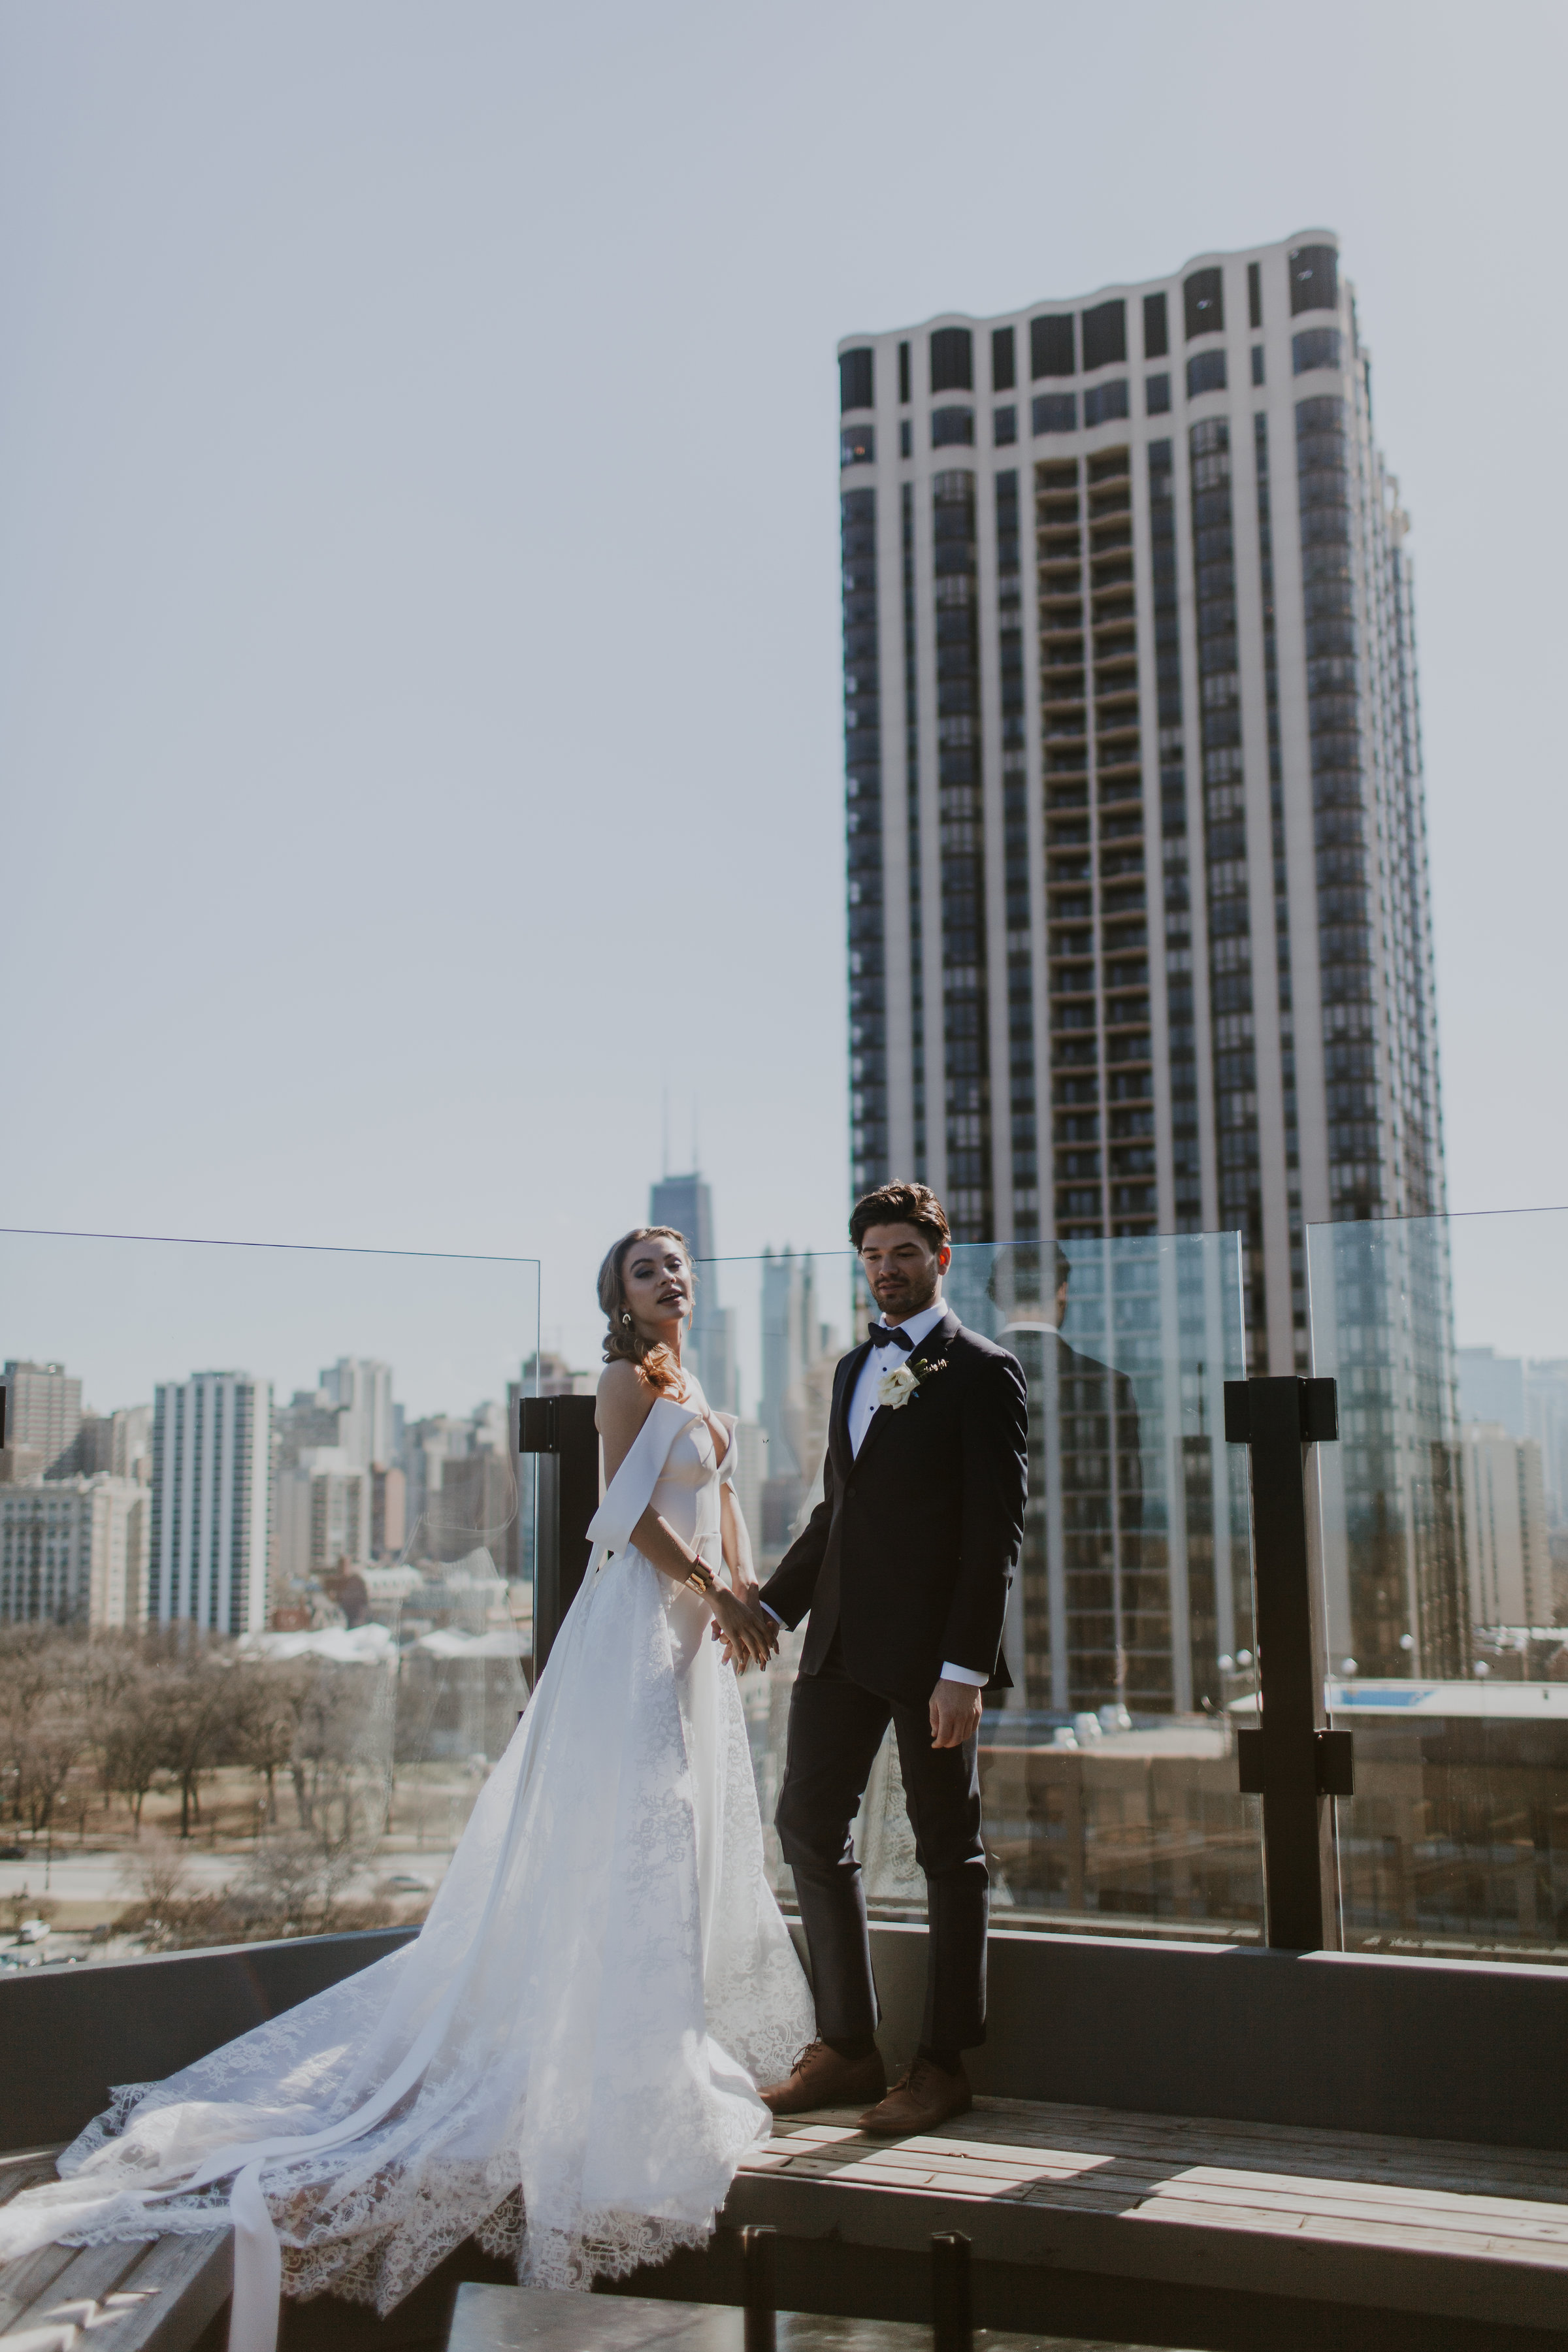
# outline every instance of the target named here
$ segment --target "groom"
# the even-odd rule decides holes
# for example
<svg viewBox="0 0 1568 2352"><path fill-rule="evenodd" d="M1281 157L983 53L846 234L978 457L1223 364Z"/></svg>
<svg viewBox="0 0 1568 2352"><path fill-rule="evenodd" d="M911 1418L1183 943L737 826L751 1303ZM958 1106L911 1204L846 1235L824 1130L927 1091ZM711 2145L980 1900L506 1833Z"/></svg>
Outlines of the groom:
<svg viewBox="0 0 1568 2352"><path fill-rule="evenodd" d="M1027 1476L1026 1385L1016 1359L958 1321L941 1296L951 1251L946 1217L935 1195L922 1184L892 1181L862 1197L850 1218L850 1236L883 1320L836 1368L823 1499L759 1597L784 1626L810 1620L791 1703L785 1773L774 1819L792 1871L811 1958L819 2038L801 2054L788 2080L761 2093L774 2115L868 2102L860 2127L888 2137L929 2131L972 2104L961 2053L984 2040L988 1879L982 1841L977 1748L983 1689L1009 1684L999 1653L1009 1586L1021 1543ZM909 1813L929 1892L928 1981L921 2039L910 2073L889 2091L873 2034L877 2015L864 1895L850 1830L888 1723L894 1725Z"/></svg>

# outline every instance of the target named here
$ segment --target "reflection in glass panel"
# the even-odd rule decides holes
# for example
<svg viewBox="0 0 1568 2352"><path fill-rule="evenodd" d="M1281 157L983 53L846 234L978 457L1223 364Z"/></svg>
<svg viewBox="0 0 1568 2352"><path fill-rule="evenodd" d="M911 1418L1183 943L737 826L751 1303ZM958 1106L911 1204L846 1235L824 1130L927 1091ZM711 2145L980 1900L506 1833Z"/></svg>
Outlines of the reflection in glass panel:
<svg viewBox="0 0 1568 2352"><path fill-rule="evenodd" d="M960 1318L1017 1355L1029 1390L1029 1492L1024 1547L1003 1643L1013 1683L984 1717L981 1767L995 1924L1257 1937L1262 1906L1257 1801L1237 1793L1231 1711L1252 1689L1250 1562L1245 1451L1223 1443L1223 1382L1244 1372L1240 1247L1234 1234L957 1247L944 1290ZM710 1268L734 1318L743 1414L739 1433L742 1498L765 1580L819 1499L836 1363L863 1332L870 1311L853 1256L783 1254ZM871 1905L886 1916L918 1913L925 1901L891 1740L885 1741L855 1832ZM783 1770L790 1693L802 1636L787 1636L770 1675L743 1682L773 1885L787 1901L794 1893L770 1826Z"/></svg>
<svg viewBox="0 0 1568 2352"><path fill-rule="evenodd" d="M1341 1442L1317 1450L1334 1723L1355 1735L1355 1797L1337 1806L1342 1895L1347 1948L1568 1959L1568 1213L1522 1215L1370 1221L1308 1229L1313 1369L1339 1382Z"/></svg>
<svg viewBox="0 0 1568 2352"><path fill-rule="evenodd" d="M531 1631L532 1496L516 1453L518 1398L552 1381L538 1350L538 1271L531 1262L0 1233L5 1444L0 1449L0 1719L14 1768L0 1791L0 1899L26 1897L52 1927L35 1952L58 1959L418 1919L525 1700Z"/></svg>

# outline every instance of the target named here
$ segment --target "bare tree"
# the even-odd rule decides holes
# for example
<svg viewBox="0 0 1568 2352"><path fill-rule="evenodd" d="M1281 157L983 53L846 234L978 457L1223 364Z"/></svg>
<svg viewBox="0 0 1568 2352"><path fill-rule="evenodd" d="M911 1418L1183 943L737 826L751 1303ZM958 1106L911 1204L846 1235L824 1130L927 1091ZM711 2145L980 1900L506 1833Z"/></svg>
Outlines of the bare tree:
<svg viewBox="0 0 1568 2352"><path fill-rule="evenodd" d="M0 1738L4 1738L7 1809L37 1834L50 1827L58 1801L87 1744L87 1717L81 1671L85 1652L84 1638L58 1626L9 1627L0 1649Z"/></svg>
<svg viewBox="0 0 1568 2352"><path fill-rule="evenodd" d="M235 1678L232 1731L234 1755L264 1780L268 1825L275 1831L278 1825L276 1775L295 1769L301 1721L316 1675L308 1661L247 1660L233 1670ZM295 1772L296 1801L300 1809L300 1827L308 1827L308 1798L301 1801L299 1774Z"/></svg>
<svg viewBox="0 0 1568 2352"><path fill-rule="evenodd" d="M99 1737L101 1770L105 1786L124 1798L133 1818L135 1834L140 1838L144 1801L163 1770L168 1744L161 1679L155 1671L137 1661L105 1714Z"/></svg>
<svg viewBox="0 0 1568 2352"><path fill-rule="evenodd" d="M221 1761L233 1710L234 1690L224 1653L214 1643L184 1632L154 1671L165 1731L163 1764L180 1790L181 1804L180 1837L188 1838L200 1814L200 1778Z"/></svg>
<svg viewBox="0 0 1568 2352"><path fill-rule="evenodd" d="M3 1811L17 1822L28 1817L34 1776L32 1750L56 1687L58 1640L57 1628L28 1624L0 1629L0 1770L4 1774Z"/></svg>

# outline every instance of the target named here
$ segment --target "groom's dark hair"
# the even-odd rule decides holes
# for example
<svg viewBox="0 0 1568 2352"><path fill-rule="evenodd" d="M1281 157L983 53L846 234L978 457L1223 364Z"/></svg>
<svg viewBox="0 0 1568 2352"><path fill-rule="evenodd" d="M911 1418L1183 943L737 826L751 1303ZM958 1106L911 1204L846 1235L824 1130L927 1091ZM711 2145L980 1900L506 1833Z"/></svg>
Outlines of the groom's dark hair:
<svg viewBox="0 0 1568 2352"><path fill-rule="evenodd" d="M853 1246L858 1253L866 1233L871 1226L887 1223L908 1223L921 1232L939 1249L951 1244L948 1222L939 1199L925 1184L894 1180L863 1195L855 1204L849 1222L849 1235Z"/></svg>

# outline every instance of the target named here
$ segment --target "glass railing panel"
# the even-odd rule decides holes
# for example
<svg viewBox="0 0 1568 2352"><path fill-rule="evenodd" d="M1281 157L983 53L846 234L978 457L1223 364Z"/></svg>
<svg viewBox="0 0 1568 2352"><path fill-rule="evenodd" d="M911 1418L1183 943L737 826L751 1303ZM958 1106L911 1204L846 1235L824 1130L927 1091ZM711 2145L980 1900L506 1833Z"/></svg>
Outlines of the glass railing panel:
<svg viewBox="0 0 1568 2352"><path fill-rule="evenodd" d="M1355 1796L1336 1805L1343 1939L1352 1949L1568 1961L1568 1211L1319 1225L1308 1230L1313 1370L1338 1381L1341 1440L1315 1449L1330 1668L1329 1718L1354 1734Z"/></svg>
<svg viewBox="0 0 1568 2352"><path fill-rule="evenodd" d="M5 1407L0 1487L0 1966L420 1918L526 1697L531 1647L532 1459L517 1455L517 1400L538 1381L538 1270L533 1262L3 1232L0 1235L0 1360Z"/></svg>
<svg viewBox="0 0 1568 2352"><path fill-rule="evenodd" d="M1237 1792L1232 1724L1254 1686L1249 1528L1245 1450L1224 1444L1223 1381L1245 1371L1240 1257L1236 1235L1154 1237L957 1249L945 1289L956 1313L1017 1355L1028 1386L1030 1471L1025 1539L1003 1643L1013 1686L988 1705L982 1729L982 1775L995 1921L1066 1930L1257 1938L1262 1917L1259 1801ZM872 1313L856 1259L849 1254L717 1261L702 1269L708 1326L721 1336L700 1361L709 1397L741 1413L740 1486L762 1576L771 1573L819 1499L834 1367ZM881 1916L918 1915L925 1901L890 1738L875 1768L855 1832L872 1906ZM794 1893L771 1824L781 1780L799 1634L786 1639L769 1675L743 1680L773 1883L786 1902Z"/></svg>

